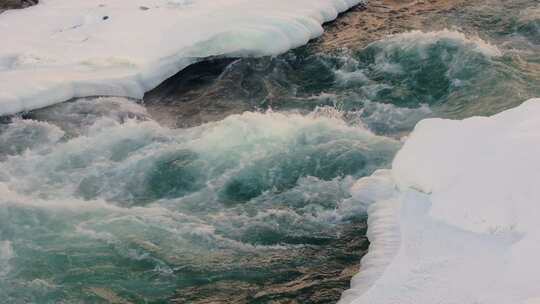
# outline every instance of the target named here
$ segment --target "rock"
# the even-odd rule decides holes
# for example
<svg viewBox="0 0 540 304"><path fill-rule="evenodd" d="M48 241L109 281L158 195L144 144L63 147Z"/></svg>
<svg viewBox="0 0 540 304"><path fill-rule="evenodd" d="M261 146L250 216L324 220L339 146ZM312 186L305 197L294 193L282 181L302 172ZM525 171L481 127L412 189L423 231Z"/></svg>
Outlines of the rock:
<svg viewBox="0 0 540 304"><path fill-rule="evenodd" d="M346 12L338 19L325 25L325 31L323 35L310 44L316 51L327 52L331 52L338 49L347 48L357 49L365 46L371 42L378 40L388 35L413 30L421 30L425 29L426 21L432 19L434 14L443 13L464 5L478 2L478 0L437 0L431 1L399 0L370 0L368 5L364 5L358 6ZM433 29L432 24L428 28Z"/></svg>
<svg viewBox="0 0 540 304"><path fill-rule="evenodd" d="M6 10L11 9L19 9L24 8L38 4L38 0L0 0L0 13Z"/></svg>

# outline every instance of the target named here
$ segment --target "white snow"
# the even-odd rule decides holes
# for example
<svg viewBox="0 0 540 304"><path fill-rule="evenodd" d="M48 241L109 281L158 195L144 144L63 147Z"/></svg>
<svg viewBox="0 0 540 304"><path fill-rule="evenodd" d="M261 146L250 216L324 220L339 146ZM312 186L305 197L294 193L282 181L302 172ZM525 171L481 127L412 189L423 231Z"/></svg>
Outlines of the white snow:
<svg viewBox="0 0 540 304"><path fill-rule="evenodd" d="M368 254L362 261L360 272L352 281L352 288L345 292L340 303L415 304L514 304L537 303L540 294L540 99L532 99L515 108L491 117L476 117L458 121L439 119L428 119L420 122L396 157L391 170L377 172L374 176L359 180L352 188L353 197L369 205L369 237L372 243Z"/></svg>
<svg viewBox="0 0 540 304"><path fill-rule="evenodd" d="M77 97L108 95L142 98L143 94L188 65L202 58L221 55L238 56L276 55L304 44L323 33L321 24L336 18L337 14L357 4L363 0L129 0L41 0L37 6L21 10L6 11L0 17L0 116L42 107Z"/></svg>

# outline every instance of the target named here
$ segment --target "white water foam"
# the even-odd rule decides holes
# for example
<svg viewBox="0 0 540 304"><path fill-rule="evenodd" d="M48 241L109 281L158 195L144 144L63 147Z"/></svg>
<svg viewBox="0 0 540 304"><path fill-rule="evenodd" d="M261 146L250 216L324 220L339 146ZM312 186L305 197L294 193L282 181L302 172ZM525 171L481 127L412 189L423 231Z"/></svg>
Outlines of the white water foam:
<svg viewBox="0 0 540 304"><path fill-rule="evenodd" d="M10 241L0 241L0 278L1 278L8 274L11 269L9 262L15 255L12 245Z"/></svg>
<svg viewBox="0 0 540 304"><path fill-rule="evenodd" d="M361 0L228 0L202 1L138 0L134 1L110 0L105 2L97 0L74 1L68 0L48 0L26 10L8 11L0 15L0 36L2 40L0 51L0 116L43 107L77 97L111 95L142 98L143 94L187 66L203 58L211 56L251 56L276 55L304 44L323 33L322 23L335 19L338 13L358 4Z"/></svg>

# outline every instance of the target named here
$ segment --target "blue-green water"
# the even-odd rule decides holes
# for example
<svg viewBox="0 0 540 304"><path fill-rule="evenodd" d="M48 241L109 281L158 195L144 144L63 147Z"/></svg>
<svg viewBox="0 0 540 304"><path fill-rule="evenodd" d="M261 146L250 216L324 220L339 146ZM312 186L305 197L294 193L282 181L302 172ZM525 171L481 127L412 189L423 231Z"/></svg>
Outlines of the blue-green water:
<svg viewBox="0 0 540 304"><path fill-rule="evenodd" d="M363 236L365 227L365 204L352 200L348 189L354 181L380 168L387 168L400 145L400 138L409 132L420 119L433 116L458 117L493 114L539 94L539 17L534 2L517 2L505 10L461 10L447 16L449 24L466 21L462 31L415 32L386 38L362 48L322 54L305 47L277 57L224 61L223 68L182 84L181 94L148 94L145 105L122 98L95 98L81 99L16 117L4 118L0 130L0 302L11 303L265 303L295 299L301 303L333 303L339 298L367 245Z"/></svg>

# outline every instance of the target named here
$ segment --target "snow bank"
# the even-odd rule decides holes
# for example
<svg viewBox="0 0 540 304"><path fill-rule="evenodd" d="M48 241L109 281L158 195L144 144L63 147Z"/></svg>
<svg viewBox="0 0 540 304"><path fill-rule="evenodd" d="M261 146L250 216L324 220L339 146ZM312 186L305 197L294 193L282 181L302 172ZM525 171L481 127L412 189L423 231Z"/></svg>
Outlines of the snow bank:
<svg viewBox="0 0 540 304"><path fill-rule="evenodd" d="M73 98L94 95L116 95L142 99L143 94L188 65L204 57L219 55L249 56L274 55L304 44L322 33L321 23L335 19L338 13L358 4L361 0L138 0L86 0L82 1L64 0L43 0L37 6L18 11L9 11L0 15L0 36L2 40L0 51L0 116L46 106Z"/></svg>
<svg viewBox="0 0 540 304"><path fill-rule="evenodd" d="M363 267L352 283L352 289L344 293L341 303L413 304L454 303L502 303L506 304L538 303L540 296L540 260L540 159L540 99L530 100L516 108L491 117L477 117L459 121L428 119L420 122L395 159L391 171L383 171L357 182L352 191L355 198L366 203L375 202L369 207L370 224L368 236L373 243L369 253L362 261Z"/></svg>

